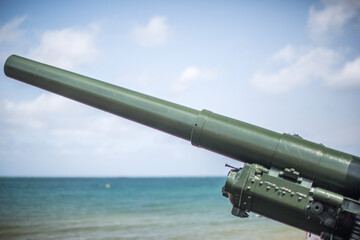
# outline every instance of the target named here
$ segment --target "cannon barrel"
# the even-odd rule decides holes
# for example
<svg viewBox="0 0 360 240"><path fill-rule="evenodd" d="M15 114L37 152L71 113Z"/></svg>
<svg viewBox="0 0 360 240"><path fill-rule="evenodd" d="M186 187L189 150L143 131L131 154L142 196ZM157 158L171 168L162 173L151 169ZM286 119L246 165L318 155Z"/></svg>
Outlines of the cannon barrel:
<svg viewBox="0 0 360 240"><path fill-rule="evenodd" d="M241 217L247 217L249 212L254 212L284 223L322 236L323 239L360 239L360 204L359 200L360 192L360 158L355 156L326 147L303 139L297 135L281 134L240 121L205 110L200 111L156 98L64 70L14 55L8 58L4 67L5 74L10 77L97 108L190 141L194 145L229 157L246 163L243 168L234 168L229 172L225 185L222 190L224 196L229 198L233 206L231 214Z"/></svg>
<svg viewBox="0 0 360 240"><path fill-rule="evenodd" d="M302 176L311 180L315 186L325 188L352 198L359 199L360 193L359 189L360 183L360 159L349 154L325 147L321 144L317 144L289 134L281 134L240 121L205 110L200 111L153 97L80 75L18 56L12 55L7 60L4 67L4 71L7 76L94 107L145 125L184 139L191 141L192 145L206 149L246 163L256 163L266 167L279 169L290 168L296 169Z"/></svg>

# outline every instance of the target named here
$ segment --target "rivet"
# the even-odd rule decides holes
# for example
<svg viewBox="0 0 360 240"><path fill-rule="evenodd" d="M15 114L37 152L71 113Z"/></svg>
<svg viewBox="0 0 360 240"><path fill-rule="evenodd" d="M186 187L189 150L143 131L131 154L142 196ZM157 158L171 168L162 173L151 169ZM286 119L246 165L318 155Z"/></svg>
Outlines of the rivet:
<svg viewBox="0 0 360 240"><path fill-rule="evenodd" d="M277 187L275 187L275 191L276 191L280 188Z"/></svg>
<svg viewBox="0 0 360 240"><path fill-rule="evenodd" d="M248 199L251 199L251 196L248 196Z"/></svg>
<svg viewBox="0 0 360 240"><path fill-rule="evenodd" d="M264 183L261 181L260 180L259 185L262 185Z"/></svg>
<svg viewBox="0 0 360 240"><path fill-rule="evenodd" d="M256 181L253 179L251 179L251 183L254 183Z"/></svg>
<svg viewBox="0 0 360 240"><path fill-rule="evenodd" d="M270 186L267 186L266 190L270 190Z"/></svg>
<svg viewBox="0 0 360 240"><path fill-rule="evenodd" d="M251 187L249 186L248 185L247 190L251 190Z"/></svg>
<svg viewBox="0 0 360 240"><path fill-rule="evenodd" d="M301 201L303 199L300 197L299 196L298 201Z"/></svg>

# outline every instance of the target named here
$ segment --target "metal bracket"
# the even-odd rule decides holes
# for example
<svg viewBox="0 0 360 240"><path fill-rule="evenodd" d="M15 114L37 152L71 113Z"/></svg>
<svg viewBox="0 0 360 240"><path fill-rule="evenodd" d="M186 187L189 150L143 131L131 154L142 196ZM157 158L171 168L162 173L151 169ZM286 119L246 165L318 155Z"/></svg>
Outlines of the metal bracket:
<svg viewBox="0 0 360 240"><path fill-rule="evenodd" d="M296 182L301 183L303 179L300 177L300 173L293 168L285 168L284 170L279 172L279 176L285 178L292 180Z"/></svg>

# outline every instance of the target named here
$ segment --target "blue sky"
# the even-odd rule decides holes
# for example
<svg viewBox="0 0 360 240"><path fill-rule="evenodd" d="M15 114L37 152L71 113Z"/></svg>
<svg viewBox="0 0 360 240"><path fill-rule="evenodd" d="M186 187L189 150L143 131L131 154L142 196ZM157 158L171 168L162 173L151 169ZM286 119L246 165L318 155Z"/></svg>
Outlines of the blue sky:
<svg viewBox="0 0 360 240"><path fill-rule="evenodd" d="M0 1L0 62L2 66L9 55L16 54L27 57L200 110L206 109L282 133L296 133L307 139L351 154L360 155L360 5L359 1L181 1L85 1L73 1ZM0 176L225 176L228 170L223 164L240 165L236 161L193 147L190 143L44 91L0 75Z"/></svg>

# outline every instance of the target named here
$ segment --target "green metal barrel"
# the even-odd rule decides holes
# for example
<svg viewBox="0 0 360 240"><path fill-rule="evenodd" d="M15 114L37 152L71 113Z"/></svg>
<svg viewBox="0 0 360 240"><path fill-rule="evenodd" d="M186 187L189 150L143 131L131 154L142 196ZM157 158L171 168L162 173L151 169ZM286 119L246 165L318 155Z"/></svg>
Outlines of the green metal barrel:
<svg viewBox="0 0 360 240"><path fill-rule="evenodd" d="M240 121L216 114L206 110L199 111L133 91L44 64L14 55L7 59L4 69L6 75L10 77L63 96L114 114L162 131L189 141L194 145L235 159L243 162L259 164L268 168L272 167L281 170L288 168L294 168L301 176L312 180L314 186L325 188L352 198L359 199L360 193L360 159L349 154L334 150L298 137L286 134L281 134Z"/></svg>

